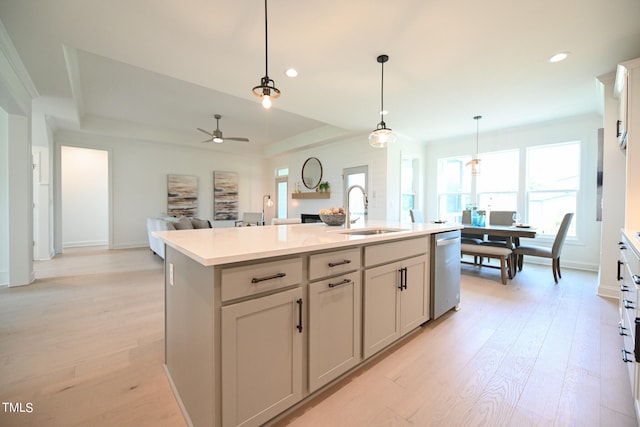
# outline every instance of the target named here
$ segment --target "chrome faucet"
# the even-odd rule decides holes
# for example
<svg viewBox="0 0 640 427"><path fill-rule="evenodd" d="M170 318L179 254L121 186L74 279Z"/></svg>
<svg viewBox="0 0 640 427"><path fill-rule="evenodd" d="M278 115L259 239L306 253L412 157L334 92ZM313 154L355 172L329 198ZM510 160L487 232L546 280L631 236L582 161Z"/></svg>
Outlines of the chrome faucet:
<svg viewBox="0 0 640 427"><path fill-rule="evenodd" d="M351 222L350 217L350 192L355 188L359 189L362 193L364 201L365 212L366 212L368 205L368 198L365 190L362 186L358 185L353 185L348 188L347 193L347 198L346 203L347 201L346 216L346 229L350 229Z"/></svg>

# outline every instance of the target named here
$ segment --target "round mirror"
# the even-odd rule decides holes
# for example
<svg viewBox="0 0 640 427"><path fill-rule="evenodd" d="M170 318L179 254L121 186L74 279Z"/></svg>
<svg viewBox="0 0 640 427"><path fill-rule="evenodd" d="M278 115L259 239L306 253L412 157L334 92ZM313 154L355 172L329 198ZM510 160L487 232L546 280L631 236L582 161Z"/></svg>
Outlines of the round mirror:
<svg viewBox="0 0 640 427"><path fill-rule="evenodd" d="M315 189L319 184L322 178L323 171L321 162L315 157L310 157L304 162L302 169L302 181L305 187L311 189Z"/></svg>

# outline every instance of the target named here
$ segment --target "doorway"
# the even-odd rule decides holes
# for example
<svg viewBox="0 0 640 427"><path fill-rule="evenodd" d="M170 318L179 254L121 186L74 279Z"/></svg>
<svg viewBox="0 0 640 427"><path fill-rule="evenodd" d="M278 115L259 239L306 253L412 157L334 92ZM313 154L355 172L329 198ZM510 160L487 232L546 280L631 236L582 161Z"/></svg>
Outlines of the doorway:
<svg viewBox="0 0 640 427"><path fill-rule="evenodd" d="M98 246L109 246L109 152L105 150L82 148L70 146L61 146L61 234L62 248Z"/></svg>
<svg viewBox="0 0 640 427"><path fill-rule="evenodd" d="M353 167L343 169L343 187L344 203L345 209L348 205L350 208L350 214L353 220L360 217L367 218L368 212L367 206L364 201L364 198L360 191L355 190L348 194L348 189L353 185L359 185L367 192L368 174L368 166Z"/></svg>

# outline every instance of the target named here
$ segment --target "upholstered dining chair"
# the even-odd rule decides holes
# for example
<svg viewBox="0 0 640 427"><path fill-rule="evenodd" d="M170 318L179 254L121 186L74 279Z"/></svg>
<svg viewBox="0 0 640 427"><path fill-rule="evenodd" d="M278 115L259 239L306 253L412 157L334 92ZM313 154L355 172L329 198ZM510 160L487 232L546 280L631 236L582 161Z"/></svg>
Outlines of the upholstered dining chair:
<svg viewBox="0 0 640 427"><path fill-rule="evenodd" d="M513 224L513 215L516 211L490 211L489 216L489 224L492 225L509 226ZM486 241L482 244L492 246L506 246L506 237L488 235ZM513 249L517 246L519 242L514 242L511 249Z"/></svg>
<svg viewBox="0 0 640 427"><path fill-rule="evenodd" d="M524 255L528 255L547 258L551 258L552 262L552 270L555 283L558 284L558 278L561 278L560 261L560 257L570 224L574 215L573 213L567 213L564 216L551 248L535 246L518 246L513 252L517 258L518 270L522 271L523 257Z"/></svg>
<svg viewBox="0 0 640 427"><path fill-rule="evenodd" d="M423 223L424 219L422 211L411 209L410 210L410 214L412 223Z"/></svg>
<svg viewBox="0 0 640 427"><path fill-rule="evenodd" d="M483 238L479 238L477 234L472 234L461 232L461 243L476 244L480 244L483 242ZM471 211L467 210L462 211L462 219L461 223L464 224L471 225L472 220L471 219Z"/></svg>

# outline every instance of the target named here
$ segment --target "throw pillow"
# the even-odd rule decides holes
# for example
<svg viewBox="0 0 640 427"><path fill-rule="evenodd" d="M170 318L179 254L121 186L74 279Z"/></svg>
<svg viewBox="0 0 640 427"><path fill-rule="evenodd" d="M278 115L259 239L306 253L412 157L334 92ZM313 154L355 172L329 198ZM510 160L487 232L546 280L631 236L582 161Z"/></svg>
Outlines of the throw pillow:
<svg viewBox="0 0 640 427"><path fill-rule="evenodd" d="M181 230L192 229L194 228L192 224L190 219L186 217L182 217L179 221L174 223L176 230Z"/></svg>
<svg viewBox="0 0 640 427"><path fill-rule="evenodd" d="M190 221L195 229L211 228L210 222L208 220L202 219L194 218Z"/></svg>

